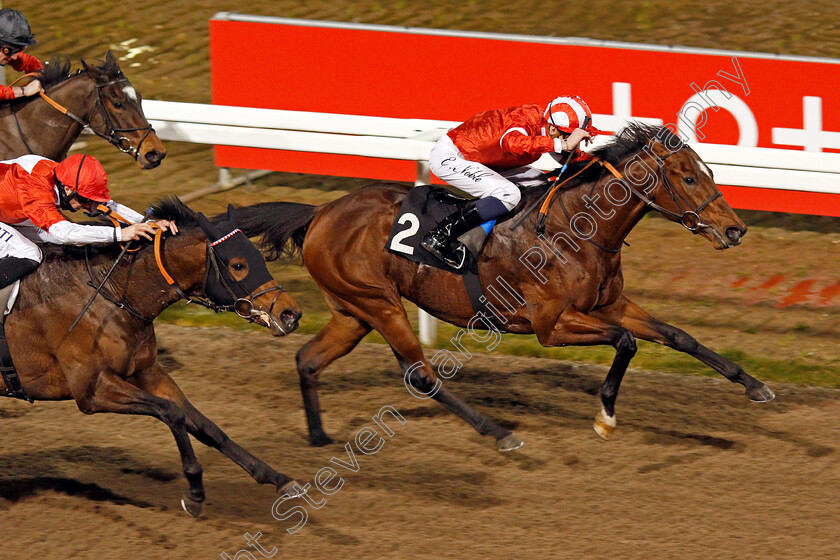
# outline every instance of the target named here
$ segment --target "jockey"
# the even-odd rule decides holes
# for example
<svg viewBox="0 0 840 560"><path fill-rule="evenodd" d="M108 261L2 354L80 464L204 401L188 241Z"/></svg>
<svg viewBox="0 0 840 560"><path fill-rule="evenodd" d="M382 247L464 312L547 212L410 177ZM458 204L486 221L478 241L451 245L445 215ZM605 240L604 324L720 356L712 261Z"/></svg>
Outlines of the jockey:
<svg viewBox="0 0 840 560"><path fill-rule="evenodd" d="M430 170L438 177L449 184L480 199L447 217L437 227L426 234L421 241L421 246L458 270L463 264L463 248L452 246L461 235L483 223L506 214L518 204L521 198L519 188L512 180L532 180L543 175L529 165L548 152L559 161L561 153L575 151L582 141L588 141L599 132L591 125L591 113L586 103L577 96L562 96L553 100L545 110L535 104L481 112L439 138L430 155ZM590 123L586 129L581 128L586 117L590 117Z"/></svg>
<svg viewBox="0 0 840 560"><path fill-rule="evenodd" d="M110 199L107 183L107 176L100 162L92 156L76 154L59 163L40 156L28 155L0 162L0 290L37 269L42 259L41 251L33 241L75 245L102 244L141 239L152 240L155 230L153 224L142 222L144 216ZM93 211L98 203L103 204L133 223L122 228L77 224L66 219L58 209L74 212L80 209ZM165 231L177 232L176 224L160 219L156 224Z"/></svg>
<svg viewBox="0 0 840 560"><path fill-rule="evenodd" d="M37 44L27 19L21 12L8 8L0 9L0 66L11 65L13 69L27 73L33 72L43 69L43 64L35 57L22 52L25 48ZM0 85L0 100L6 100L37 95L42 89L40 81L34 80L23 86L8 86Z"/></svg>

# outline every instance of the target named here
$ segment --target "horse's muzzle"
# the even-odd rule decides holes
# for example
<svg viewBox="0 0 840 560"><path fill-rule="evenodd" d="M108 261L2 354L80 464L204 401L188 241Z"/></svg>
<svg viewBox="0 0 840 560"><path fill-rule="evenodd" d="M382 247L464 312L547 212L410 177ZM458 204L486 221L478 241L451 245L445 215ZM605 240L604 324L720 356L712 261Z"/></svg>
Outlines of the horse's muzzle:
<svg viewBox="0 0 840 560"><path fill-rule="evenodd" d="M725 232L727 239L731 246L736 246L741 244L743 236L746 234L746 227L743 228L736 226L727 227Z"/></svg>
<svg viewBox="0 0 840 560"><path fill-rule="evenodd" d="M299 324L299 320L303 312L287 309L280 313L280 322L285 326L285 332L282 334L289 334L298 328Z"/></svg>
<svg viewBox="0 0 840 560"><path fill-rule="evenodd" d="M162 161L166 156L166 152L162 152L157 150L149 150L149 151L141 155L142 161L140 162L142 166L146 169L150 169L158 167Z"/></svg>
<svg viewBox="0 0 840 560"><path fill-rule="evenodd" d="M302 314L299 310L285 309L276 317L260 306L256 307L249 303L247 310L243 309L241 305L235 308L236 313L240 316L248 320L269 328L274 336L284 336L291 333L298 328L300 318ZM241 302L248 300L239 300Z"/></svg>

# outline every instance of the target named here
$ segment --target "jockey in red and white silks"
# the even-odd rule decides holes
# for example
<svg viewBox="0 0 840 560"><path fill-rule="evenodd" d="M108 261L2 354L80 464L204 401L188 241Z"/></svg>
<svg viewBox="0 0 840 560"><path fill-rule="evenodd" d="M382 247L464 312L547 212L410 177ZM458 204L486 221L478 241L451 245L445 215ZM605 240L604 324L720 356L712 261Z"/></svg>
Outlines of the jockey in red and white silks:
<svg viewBox="0 0 840 560"><path fill-rule="evenodd" d="M44 67L40 60L36 57L23 52L27 47L37 44L27 19L19 10L9 8L0 9L0 66L10 65L13 69L27 73L35 72L43 69ZM0 85L0 100L6 100L35 95L43 90L39 80L34 80L23 86L10 86Z"/></svg>
<svg viewBox="0 0 840 560"><path fill-rule="evenodd" d="M542 173L529 166L547 152L560 159L557 154L576 150L582 141L587 141L598 132L591 123L591 113L586 103L578 97L565 96L554 99L545 110L536 103L479 113L450 131L437 142L430 155L430 169L437 177L457 188L479 198L477 202L448 217L435 229L425 235L421 245L456 269L464 263L453 245L459 236L484 222L503 215L513 209L521 199L519 188L512 180L520 183L542 178ZM587 116L590 122L585 130L580 128Z"/></svg>
<svg viewBox="0 0 840 560"><path fill-rule="evenodd" d="M30 155L0 162L0 290L38 268L43 257L35 242L80 245L110 243L144 238L151 241L155 228L149 223L140 223L144 216L111 200L107 185L107 176L101 165L94 157L76 154L59 163L40 156ZM68 221L59 210L76 211L80 209L93 210L98 203L102 203L133 223L121 228L78 224ZM178 232L174 224L164 220L156 223L162 228Z"/></svg>

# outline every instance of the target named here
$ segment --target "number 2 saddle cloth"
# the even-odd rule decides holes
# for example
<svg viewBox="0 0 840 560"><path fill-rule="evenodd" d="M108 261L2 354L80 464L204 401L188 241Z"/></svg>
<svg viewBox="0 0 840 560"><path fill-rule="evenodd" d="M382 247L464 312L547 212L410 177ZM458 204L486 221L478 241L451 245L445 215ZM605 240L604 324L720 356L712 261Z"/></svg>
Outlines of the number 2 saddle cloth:
<svg viewBox="0 0 840 560"><path fill-rule="evenodd" d="M413 261L463 275L477 272L477 260L490 232L497 220L491 220L471 230L459 238L467 250L465 266L458 270L452 268L432 254L421 247L420 242L425 234L436 227L443 219L472 201L458 196L447 189L442 187L428 185L411 188L405 197L398 214L392 226L386 247L390 252Z"/></svg>

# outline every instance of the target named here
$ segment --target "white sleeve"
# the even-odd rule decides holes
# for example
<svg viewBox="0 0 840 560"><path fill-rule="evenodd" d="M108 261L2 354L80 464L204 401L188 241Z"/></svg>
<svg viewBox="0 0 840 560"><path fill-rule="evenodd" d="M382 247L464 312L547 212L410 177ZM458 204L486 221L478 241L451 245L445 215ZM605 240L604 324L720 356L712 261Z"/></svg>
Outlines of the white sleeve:
<svg viewBox="0 0 840 560"><path fill-rule="evenodd" d="M63 220L52 225L48 230L49 235L55 238L62 244L80 245L113 243L121 240L121 229L107 226L97 226L77 224L67 220Z"/></svg>
<svg viewBox="0 0 840 560"><path fill-rule="evenodd" d="M133 223L140 223L145 217L128 207L111 200L106 203L107 207L128 220Z"/></svg>

